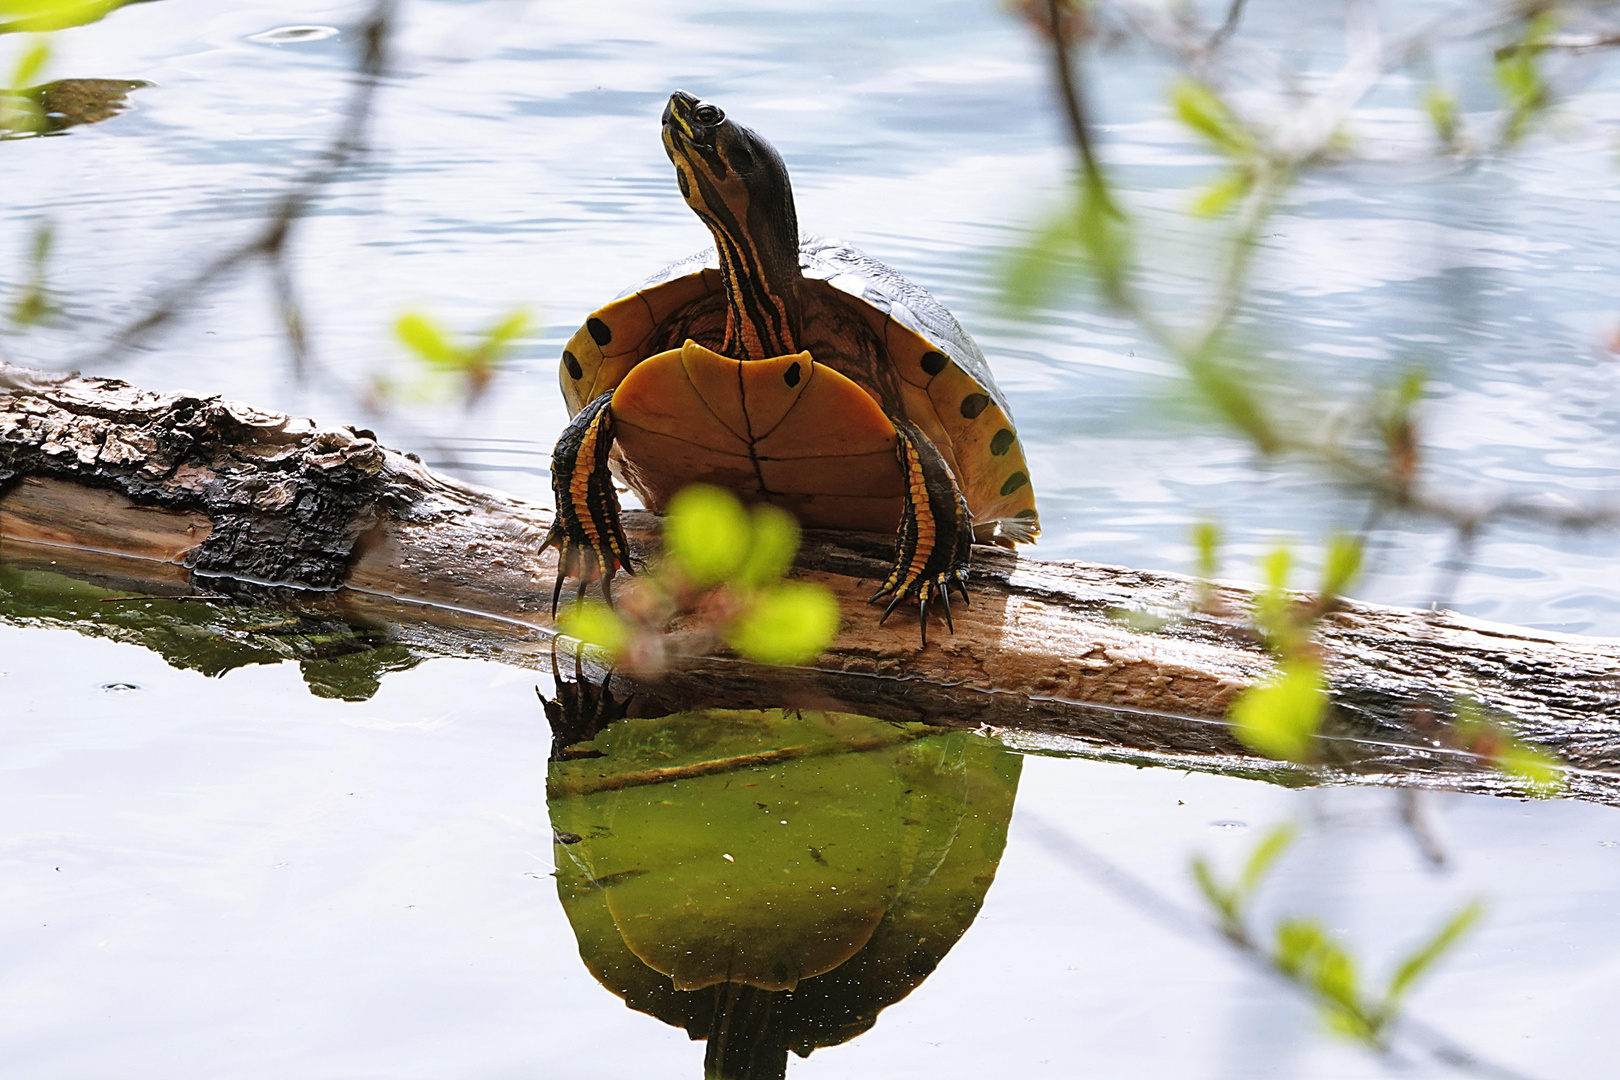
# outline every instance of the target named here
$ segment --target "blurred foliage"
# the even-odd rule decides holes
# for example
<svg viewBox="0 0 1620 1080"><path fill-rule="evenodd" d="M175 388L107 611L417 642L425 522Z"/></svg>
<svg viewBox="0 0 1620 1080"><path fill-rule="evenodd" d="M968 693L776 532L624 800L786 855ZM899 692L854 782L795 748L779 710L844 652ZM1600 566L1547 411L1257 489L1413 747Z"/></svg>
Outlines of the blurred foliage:
<svg viewBox="0 0 1620 1080"><path fill-rule="evenodd" d="M24 280L18 295L11 305L9 316L15 329L24 329L42 322L54 312L55 307L50 297L47 284L47 266L54 243L54 225L48 221L42 221L36 227L30 243Z"/></svg>
<svg viewBox="0 0 1620 1080"><path fill-rule="evenodd" d="M18 51L5 84L0 86L0 139L28 137L58 132L77 125L102 121L123 110L129 91L149 85L142 81L99 79L65 79L43 84L36 83L54 54L48 32L95 22L126 3L145 0L0 0L0 33L31 32L35 35Z"/></svg>
<svg viewBox="0 0 1620 1080"><path fill-rule="evenodd" d="M0 34L23 32L39 33L66 29L99 21L119 8L135 3L151 2L148 0L0 0Z"/></svg>
<svg viewBox="0 0 1620 1080"><path fill-rule="evenodd" d="M1327 679L1322 656L1314 641L1316 625L1358 578L1362 561L1362 544L1359 538L1343 535L1331 538L1322 557L1322 578L1316 593L1304 596L1288 589L1294 558L1288 546L1276 547L1262 562L1264 585L1257 595L1251 617L1262 642L1280 661L1275 675L1238 695L1227 716L1236 736L1248 747L1269 757L1303 763L1313 758L1313 745L1328 708ZM1200 566L1214 565L1213 537L1205 533L1198 537Z"/></svg>
<svg viewBox="0 0 1620 1080"><path fill-rule="evenodd" d="M1399 1019L1402 1003L1414 985L1438 963L1484 915L1484 905L1478 900L1467 903L1399 961L1380 994L1367 990L1354 958L1320 919L1292 916L1279 919L1268 938L1252 929L1251 908L1257 891L1297 836L1297 827L1287 823L1268 832L1254 847L1237 879L1229 884L1221 880L1205 857L1195 856L1190 864L1193 878L1215 917L1217 929L1235 946L1265 962L1271 970L1311 996L1329 1030L1377 1050L1386 1050L1389 1031Z"/></svg>
<svg viewBox="0 0 1620 1080"><path fill-rule="evenodd" d="M406 398L421 401L439 401L459 397L467 408L478 404L489 387L503 360L509 355L518 339L531 328L531 313L519 307L498 319L487 329L468 342L458 342L452 333L426 314L415 310L401 315L395 323L395 336L424 369L412 383L403 385L379 375L373 379L373 392L379 404Z"/></svg>
<svg viewBox="0 0 1620 1080"><path fill-rule="evenodd" d="M1542 798L1560 794L1566 784L1563 764L1555 757L1518 739L1507 725L1507 718L1493 713L1472 698L1460 697L1454 703L1454 714L1449 733L1451 745L1487 760L1503 772L1523 782L1528 793Z"/></svg>
<svg viewBox="0 0 1620 1080"><path fill-rule="evenodd" d="M1327 707L1326 681L1321 665L1305 660L1283 662L1275 674L1262 683L1246 690L1233 702L1228 715L1234 734L1248 747L1270 758L1300 762L1307 761Z"/></svg>
<svg viewBox="0 0 1620 1080"><path fill-rule="evenodd" d="M558 618L559 632L600 648L611 660L637 670L654 671L664 665L666 628L678 617L691 616L687 631L700 637L716 636L739 655L762 664L791 665L810 663L829 646L839 627L838 603L832 591L817 583L784 580L799 546L800 528L791 513L765 503L747 509L731 492L705 485L692 485L671 499L663 522L664 558L633 581L617 610L595 600L579 600Z"/></svg>
<svg viewBox="0 0 1620 1080"><path fill-rule="evenodd" d="M47 37L39 36L34 38L19 54L13 65L5 86L0 88L0 138L6 138L41 134L46 130L47 124L43 108L27 90L43 71L51 56L51 48Z"/></svg>
<svg viewBox="0 0 1620 1080"><path fill-rule="evenodd" d="M1561 19L1556 7L1546 7L1535 12L1523 23L1521 39L1497 52L1494 71L1497 83L1503 95L1506 111L1502 126L1501 141L1506 146L1512 146L1524 138L1534 121L1551 103L1552 94L1540 68L1541 56Z"/></svg>

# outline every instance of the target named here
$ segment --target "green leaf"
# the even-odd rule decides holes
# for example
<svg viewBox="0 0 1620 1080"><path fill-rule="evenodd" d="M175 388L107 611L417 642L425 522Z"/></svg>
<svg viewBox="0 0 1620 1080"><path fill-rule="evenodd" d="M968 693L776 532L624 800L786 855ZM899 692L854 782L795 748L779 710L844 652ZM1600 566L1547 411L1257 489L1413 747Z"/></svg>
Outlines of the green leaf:
<svg viewBox="0 0 1620 1080"><path fill-rule="evenodd" d="M1451 726L1453 742L1462 748L1485 755L1488 761L1502 772L1526 781L1533 796L1546 797L1560 794L1567 781L1562 761L1545 751L1525 743L1476 700L1466 695L1459 695L1453 702L1454 715Z"/></svg>
<svg viewBox="0 0 1620 1080"><path fill-rule="evenodd" d="M731 579L740 571L750 552L753 529L749 514L730 492L707 485L692 485L677 493L668 506L663 528L665 550L675 565L691 584L699 588L706 588Z"/></svg>
<svg viewBox="0 0 1620 1080"><path fill-rule="evenodd" d="M139 2L143 0L0 0L0 33L13 32L48 32L95 22L128 3Z"/></svg>
<svg viewBox="0 0 1620 1080"><path fill-rule="evenodd" d="M1227 103L1207 84L1188 78L1181 78L1171 88L1171 103L1176 116L1188 127L1205 138L1215 149L1229 156L1235 157L1251 153L1255 147L1254 137Z"/></svg>
<svg viewBox="0 0 1620 1080"><path fill-rule="evenodd" d="M1107 297L1120 297L1129 268L1130 226L1101 176L1085 175L1078 180L1070 203L1033 232L1028 242L1012 254L1002 274L1002 300L1015 311L1022 311L1048 300L1063 275L1079 270L1089 272Z"/></svg>
<svg viewBox="0 0 1620 1080"><path fill-rule="evenodd" d="M48 39L39 35L23 52L16 63L9 85L15 91L20 91L31 86L35 81L50 58L51 51Z"/></svg>
<svg viewBox="0 0 1620 1080"><path fill-rule="evenodd" d="M821 654L831 642L839 627L839 612L836 597L824 586L808 582L786 581L757 593L749 609L727 628L727 645L747 659L775 665L808 664Z"/></svg>
<svg viewBox="0 0 1620 1080"><path fill-rule="evenodd" d="M1296 616L1294 597L1286 589L1293 561L1291 550L1285 545L1279 545L1262 560L1261 567L1266 584L1256 597L1253 615L1255 624L1263 635L1269 648L1280 656L1287 657L1295 652L1303 631Z"/></svg>
<svg viewBox="0 0 1620 1080"><path fill-rule="evenodd" d="M1246 863L1239 881L1237 892L1240 897L1246 899L1254 893L1277 860L1293 842L1297 835L1297 827L1292 823L1284 823L1271 830L1255 847Z"/></svg>
<svg viewBox="0 0 1620 1080"><path fill-rule="evenodd" d="M800 526L791 513L769 504L760 504L753 509L751 517L751 540L747 554L737 573L737 582L745 587L755 588L771 584L781 579L791 567L800 542Z"/></svg>
<svg viewBox="0 0 1620 1080"><path fill-rule="evenodd" d="M1252 169L1238 168L1228 171L1201 192L1191 204L1190 211L1193 215L1206 218L1219 216L1249 193L1254 188L1255 178Z"/></svg>
<svg viewBox="0 0 1620 1080"><path fill-rule="evenodd" d="M1238 904L1236 895L1221 884L1207 861L1202 856L1195 856L1191 863L1191 870L1195 881L1204 897L1228 927L1236 927L1238 923Z"/></svg>
<svg viewBox="0 0 1620 1080"><path fill-rule="evenodd" d="M1430 939L1407 956L1392 976L1386 996L1385 1012L1392 1014L1396 1004L1419 978L1424 974L1476 924L1485 912L1485 905L1477 899L1468 903L1453 915Z"/></svg>
<svg viewBox="0 0 1620 1080"><path fill-rule="evenodd" d="M1512 737L1499 755L1496 764L1501 771L1526 781L1531 789L1531 793L1539 797L1550 797L1558 795L1566 784L1566 777L1560 761L1551 755Z"/></svg>
<svg viewBox="0 0 1620 1080"><path fill-rule="evenodd" d="M1358 1041L1375 1045L1386 1018L1373 1016L1361 999L1354 960L1328 933L1318 920L1297 917L1279 921L1276 933L1276 947L1272 959L1280 971L1313 994L1330 1029Z"/></svg>
<svg viewBox="0 0 1620 1080"><path fill-rule="evenodd" d="M1545 48L1547 40L1557 28L1559 16L1556 10L1548 9L1540 12L1526 22L1524 34L1520 41L1497 54L1494 71L1498 85L1503 93L1508 112L1501 138L1510 145L1523 137L1535 116L1545 109L1551 101L1551 93L1540 71L1540 53Z"/></svg>
<svg viewBox="0 0 1620 1080"><path fill-rule="evenodd" d="M1425 88L1422 97L1422 104L1430 119L1437 137L1444 146L1450 148L1458 146L1461 130L1460 117L1456 94L1436 84L1431 84Z"/></svg>
<svg viewBox="0 0 1620 1080"><path fill-rule="evenodd" d="M629 623L613 609L599 600L578 600L558 615L557 628L560 633L601 649L612 659L617 659L630 643L632 634Z"/></svg>
<svg viewBox="0 0 1620 1080"><path fill-rule="evenodd" d="M1324 934L1314 957L1313 987L1318 994L1354 1015L1360 1015L1361 1007L1357 987L1357 975L1353 958L1332 938Z"/></svg>
<svg viewBox="0 0 1620 1080"><path fill-rule="evenodd" d="M1293 555L1287 546L1279 546L1266 556L1262 564L1264 576L1267 587L1273 590L1286 590L1292 566Z"/></svg>
<svg viewBox="0 0 1620 1080"><path fill-rule="evenodd" d="M1300 918L1289 918L1279 921L1276 930L1276 948L1273 959L1280 969L1292 977L1297 977L1305 973L1325 938L1325 932L1317 921Z"/></svg>
<svg viewBox="0 0 1620 1080"><path fill-rule="evenodd" d="M1343 595L1359 574L1363 556L1363 547L1359 538L1340 534L1330 541L1324 562L1321 595L1325 598Z"/></svg>
<svg viewBox="0 0 1620 1080"><path fill-rule="evenodd" d="M1237 738L1251 749L1274 759L1297 761L1306 760L1325 711L1327 700L1325 682L1320 666L1308 661L1285 661L1272 678L1243 692L1234 702L1229 713L1229 721Z"/></svg>
<svg viewBox="0 0 1620 1080"><path fill-rule="evenodd" d="M529 328L531 320L530 312L521 308L513 311L499 321L486 332L482 348L493 359L495 355Z"/></svg>
<svg viewBox="0 0 1620 1080"><path fill-rule="evenodd" d="M1283 445L1274 423L1260 399L1255 393L1247 376L1236 367L1206 353L1187 356L1184 361L1195 388L1203 400L1219 418L1248 438L1261 453L1269 455L1277 452Z"/></svg>
<svg viewBox="0 0 1620 1080"><path fill-rule="evenodd" d="M54 242L54 225L49 221L43 221L35 228L30 247L30 261L32 269L37 273L41 272L50 255Z"/></svg>
<svg viewBox="0 0 1620 1080"><path fill-rule="evenodd" d="M1218 526L1210 522L1200 522L1193 526L1193 541L1196 552L1195 572L1200 578L1211 579L1217 575L1219 567L1218 557L1219 553L1220 535Z"/></svg>
<svg viewBox="0 0 1620 1080"><path fill-rule="evenodd" d="M417 312L407 312L397 320L395 329L398 339L422 360L434 366L452 368L462 366L463 351L452 342L441 328L426 316Z"/></svg>

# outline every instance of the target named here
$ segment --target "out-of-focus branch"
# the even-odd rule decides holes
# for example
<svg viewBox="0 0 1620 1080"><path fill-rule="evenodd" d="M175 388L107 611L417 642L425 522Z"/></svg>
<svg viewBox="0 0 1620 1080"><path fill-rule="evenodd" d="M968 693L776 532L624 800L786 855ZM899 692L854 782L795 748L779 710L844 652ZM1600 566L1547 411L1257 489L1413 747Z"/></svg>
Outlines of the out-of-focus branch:
<svg viewBox="0 0 1620 1080"><path fill-rule="evenodd" d="M1389 68L1404 63L1425 36L1472 37L1527 18L1522 4L1506 4L1445 23L1439 17L1393 43L1381 39L1375 0L1351 0L1346 11L1346 60L1326 87L1290 110L1263 141L1257 132L1252 185L1237 211L1218 291L1196 330L1189 334L1167 323L1138 296L1122 276L1109 283L1107 296L1154 341L1190 368L1209 360L1242 304L1261 227L1296 172L1326 157L1346 120ZM1414 476L1415 461L1368 461L1328 435L1299 435L1256 424L1244 430L1265 457L1291 458L1323 468L1346 489L1367 495L1373 504L1437 520L1454 530L1464 555L1490 526L1503 521L1522 521L1568 532L1620 525L1620 502L1567 508L1516 495L1476 504L1418 486ZM1081 169L1089 184L1108 197L1070 45L1054 32L1052 39L1052 69ZM1208 41L1157 9L1122 0L1111 5L1142 31L1143 37L1170 52L1191 71L1202 71L1209 63ZM1047 0L1053 27L1057 25L1059 0ZM1235 2L1227 17L1241 13L1241 2ZM1447 594L1456 582L1455 575L1442 585Z"/></svg>
<svg viewBox="0 0 1620 1080"><path fill-rule="evenodd" d="M1092 140L1090 126L1087 121L1080 82L1074 69L1069 44L1063 32L1063 10L1066 0L1047 0L1048 23L1053 62L1058 75L1057 84L1062 100L1071 138L1079 154L1082 171L1088 185L1095 191L1106 190Z"/></svg>
<svg viewBox="0 0 1620 1080"><path fill-rule="evenodd" d="M1213 51L1219 49L1236 31L1241 21L1246 4L1246 0L1231 0L1227 14L1221 25L1207 40L1204 47L1206 51Z"/></svg>
<svg viewBox="0 0 1620 1080"><path fill-rule="evenodd" d="M1311 986L1284 969L1272 955L1247 935L1226 932L1175 901L1076 838L1070 830L1025 811L1020 820L1038 844L1073 869L1084 874L1167 929L1204 944L1225 943L1247 965L1315 1003L1317 995ZM1459 1073L1488 1080L1530 1080L1528 1075L1490 1061L1426 1023L1402 1015L1393 1023L1391 1034Z"/></svg>
<svg viewBox="0 0 1620 1080"><path fill-rule="evenodd" d="M114 360L197 303L203 295L258 259L267 260L282 313L282 320L296 362L301 368L307 359L307 344L284 256L290 235L322 190L363 151L377 91L387 73L398 0L376 0L356 28L359 44L355 81L338 130L310 168L271 204L270 216L254 234L208 260L199 271L159 291L145 311L125 325L102 348L75 366L95 367Z"/></svg>

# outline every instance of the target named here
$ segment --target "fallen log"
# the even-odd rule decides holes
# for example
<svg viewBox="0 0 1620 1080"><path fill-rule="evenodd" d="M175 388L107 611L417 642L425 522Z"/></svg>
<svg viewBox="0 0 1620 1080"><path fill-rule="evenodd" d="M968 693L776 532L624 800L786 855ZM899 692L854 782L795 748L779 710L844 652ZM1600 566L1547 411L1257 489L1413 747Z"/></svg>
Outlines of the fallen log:
<svg viewBox="0 0 1620 1080"><path fill-rule="evenodd" d="M1015 730L1060 750L1253 772L1296 782L1339 776L1510 793L1519 790L1466 754L1438 746L1426 710L1467 694L1510 717L1519 736L1571 765L1571 792L1620 804L1620 642L1518 629L1457 616L1349 602L1323 619L1319 636L1331 663L1332 718L1322 746L1334 773L1306 773L1247 755L1221 720L1235 695L1266 676L1273 664L1245 621L1254 596L1243 586L1085 563L1035 561L984 547L976 552L972 605L923 649L909 630L880 625L866 598L886 572L893 541L861 534L810 533L794 573L829 585L841 601L843 626L829 650L811 667L774 670L724 654L681 655L655 685L636 688L675 708L701 703L754 707L827 704L884 718ZM419 655L474 656L549 668L552 553L536 554L550 512L431 472L415 456L383 448L364 428L334 427L188 392L153 393L114 379L63 377L0 364L0 553L12 564L49 565L155 592L265 597L368 627ZM625 521L638 558L656 551L656 518L632 511ZM66 620L86 633L119 631L110 617Z"/></svg>

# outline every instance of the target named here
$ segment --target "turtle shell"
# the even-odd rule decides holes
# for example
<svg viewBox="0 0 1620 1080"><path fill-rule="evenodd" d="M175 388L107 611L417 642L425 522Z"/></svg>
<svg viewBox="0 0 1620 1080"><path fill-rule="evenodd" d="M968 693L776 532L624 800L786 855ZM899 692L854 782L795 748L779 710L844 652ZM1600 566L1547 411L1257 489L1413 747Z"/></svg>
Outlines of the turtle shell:
<svg viewBox="0 0 1620 1080"><path fill-rule="evenodd" d="M800 257L807 322L805 350L868 392L888 417L909 419L928 436L951 466L970 509L980 542L1028 542L1040 532L1027 466L1007 405L980 350L951 314L927 292L847 243L815 237L801 243ZM713 348L724 328L724 299L716 254L712 248L668 266L591 315L569 343L561 358L560 383L571 416L603 392L615 389L638 363L693 339ZM636 473L617 459L614 472L633 481Z"/></svg>

